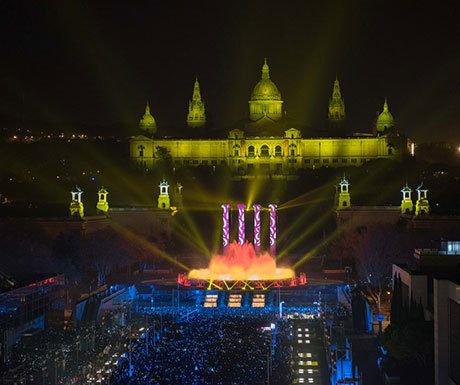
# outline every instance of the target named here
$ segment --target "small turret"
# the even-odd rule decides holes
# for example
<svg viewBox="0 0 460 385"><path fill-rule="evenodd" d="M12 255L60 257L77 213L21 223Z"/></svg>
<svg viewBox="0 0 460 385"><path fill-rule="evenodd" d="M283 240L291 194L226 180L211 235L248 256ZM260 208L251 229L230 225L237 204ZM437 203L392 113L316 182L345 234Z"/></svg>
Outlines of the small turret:
<svg viewBox="0 0 460 385"><path fill-rule="evenodd" d="M351 203L351 197L349 191L349 182L344 175L339 183L338 188L338 193L337 208L338 210L350 207Z"/></svg>
<svg viewBox="0 0 460 385"><path fill-rule="evenodd" d="M81 199L83 192L77 185L74 190L70 192L71 196L71 201L69 206L70 216L73 217L78 217L83 218L84 216L84 208L83 203Z"/></svg>
<svg viewBox="0 0 460 385"><path fill-rule="evenodd" d="M98 201L96 207L98 211L98 212L107 213L109 209L108 201L107 198L108 192L103 186L98 192Z"/></svg>
<svg viewBox="0 0 460 385"><path fill-rule="evenodd" d="M417 216L420 215L425 215L429 214L429 202L427 198L427 195L428 189L427 189L423 187L423 183L421 183L417 188L416 190L418 195L416 203L416 208L415 213Z"/></svg>
<svg viewBox="0 0 460 385"><path fill-rule="evenodd" d="M169 210L170 208L169 186L169 185L167 181L163 179L160 183L159 185L160 189L160 193L158 197L158 208L161 209Z"/></svg>
<svg viewBox="0 0 460 385"><path fill-rule="evenodd" d="M188 127L203 127L206 123L205 106L202 100L200 88L199 83L197 78L195 81L193 93L192 98L189 103L188 113L187 118L187 123Z"/></svg>
<svg viewBox="0 0 460 385"><path fill-rule="evenodd" d="M402 188L401 192L402 194L401 209L401 213L404 214L411 214L413 211L413 204L411 196L411 192L412 192L411 188L407 184Z"/></svg>
<svg viewBox="0 0 460 385"><path fill-rule="evenodd" d="M154 136L155 135L157 131L157 127L156 122L153 116L152 115L151 116L149 103L147 102L145 110L145 112L139 123L139 128L147 132L150 136Z"/></svg>

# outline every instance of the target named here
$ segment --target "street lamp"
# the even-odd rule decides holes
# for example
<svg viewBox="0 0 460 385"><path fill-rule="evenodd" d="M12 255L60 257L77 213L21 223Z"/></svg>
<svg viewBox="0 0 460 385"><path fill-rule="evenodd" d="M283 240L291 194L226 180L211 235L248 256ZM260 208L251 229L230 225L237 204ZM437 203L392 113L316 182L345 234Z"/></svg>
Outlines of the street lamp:
<svg viewBox="0 0 460 385"><path fill-rule="evenodd" d="M283 306L282 306L285 302L286 301L281 301L279 304L279 317L282 318L282 310Z"/></svg>

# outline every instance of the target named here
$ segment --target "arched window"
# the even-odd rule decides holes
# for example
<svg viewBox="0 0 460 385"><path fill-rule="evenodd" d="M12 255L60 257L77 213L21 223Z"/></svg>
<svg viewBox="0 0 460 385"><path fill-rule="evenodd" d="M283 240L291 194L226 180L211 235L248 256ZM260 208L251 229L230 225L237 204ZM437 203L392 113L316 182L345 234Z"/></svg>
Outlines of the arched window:
<svg viewBox="0 0 460 385"><path fill-rule="evenodd" d="M268 157L269 155L269 147L266 145L262 145L260 149L260 156L263 157Z"/></svg>
<svg viewBox="0 0 460 385"><path fill-rule="evenodd" d="M277 145L275 148L275 156L280 157L278 156L282 156L282 150L281 146Z"/></svg>
<svg viewBox="0 0 460 385"><path fill-rule="evenodd" d="M254 157L255 155L255 150L254 145L253 147L252 145L248 147L248 157Z"/></svg>
<svg viewBox="0 0 460 385"><path fill-rule="evenodd" d="M291 148L290 153L291 156L295 156L295 149L293 148Z"/></svg>
<svg viewBox="0 0 460 385"><path fill-rule="evenodd" d="M233 147L234 152L234 156L237 157L239 156L240 152L240 145L236 144Z"/></svg>
<svg viewBox="0 0 460 385"><path fill-rule="evenodd" d="M144 151L145 147L143 145L139 145L138 147L139 153L139 157L143 157L144 155Z"/></svg>

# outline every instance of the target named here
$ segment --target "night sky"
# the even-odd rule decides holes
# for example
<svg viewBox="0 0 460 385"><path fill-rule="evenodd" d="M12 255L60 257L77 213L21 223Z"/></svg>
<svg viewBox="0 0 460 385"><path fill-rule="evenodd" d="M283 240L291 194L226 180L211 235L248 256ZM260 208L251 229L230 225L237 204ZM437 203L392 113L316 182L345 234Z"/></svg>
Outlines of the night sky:
<svg viewBox="0 0 460 385"><path fill-rule="evenodd" d="M29 124L34 121L50 129L93 127L111 127L116 131L136 124L143 112L146 100L150 101L153 114L160 127L183 126L195 76L199 76L209 119L216 128L227 127L247 116L248 100L253 87L260 77L260 68L266 55L270 66L272 79L280 88L288 116L304 125L320 128L326 125L327 105L335 75L339 76L346 105L349 125L355 131L369 131L376 112L381 109L385 95L401 130L418 141L460 141L460 13L456 2L324 1L150 1L66 1L13 1L0 2L0 124L16 120Z"/></svg>

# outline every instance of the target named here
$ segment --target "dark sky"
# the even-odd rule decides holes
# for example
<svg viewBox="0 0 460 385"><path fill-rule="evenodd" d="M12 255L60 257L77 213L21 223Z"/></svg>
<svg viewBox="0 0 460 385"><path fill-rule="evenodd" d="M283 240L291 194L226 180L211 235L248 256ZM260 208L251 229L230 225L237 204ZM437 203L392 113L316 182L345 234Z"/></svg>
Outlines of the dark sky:
<svg viewBox="0 0 460 385"><path fill-rule="evenodd" d="M199 77L209 116L216 127L225 127L246 116L250 92L259 78L264 56L268 58L272 77L282 93L288 115L303 124L318 128L325 125L327 102L335 75L339 75L346 104L349 124L357 131L368 130L386 95L401 130L417 140L450 140L460 143L460 13L455 1L434 2L347 1L280 1L138 1L134 0L26 1L15 0L0 2L0 115L41 122L52 128L76 128L91 125L129 125L137 122L142 114L146 99L150 100L153 113L160 126L183 125L195 75Z"/></svg>

